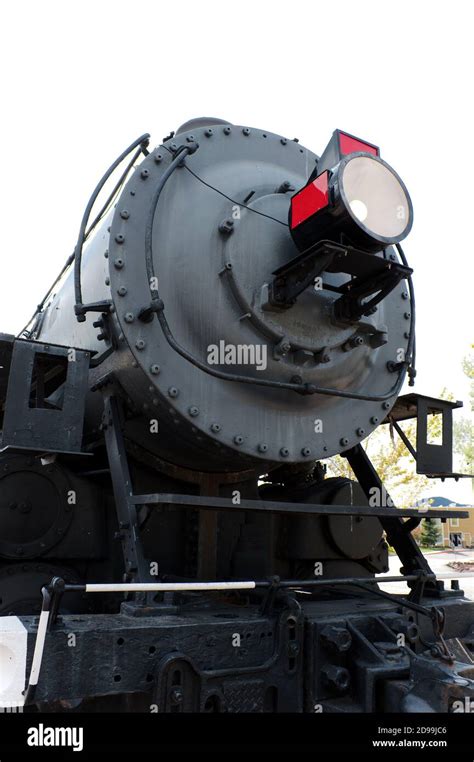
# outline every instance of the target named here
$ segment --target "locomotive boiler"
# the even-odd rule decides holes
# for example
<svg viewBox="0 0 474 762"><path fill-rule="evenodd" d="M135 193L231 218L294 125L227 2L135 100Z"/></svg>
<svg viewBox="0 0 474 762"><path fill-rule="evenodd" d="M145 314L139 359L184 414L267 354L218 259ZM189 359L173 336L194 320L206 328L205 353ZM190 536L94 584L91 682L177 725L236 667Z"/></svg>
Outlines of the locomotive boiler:
<svg viewBox="0 0 474 762"><path fill-rule="evenodd" d="M411 270L400 244L412 229L413 209L405 184L374 144L337 129L320 156L286 137L213 118L192 119L151 149L148 135L141 136L114 162L98 184L84 212L75 248L58 278L19 337L0 335L1 462L0 466L0 703L37 710L128 709L176 712L449 711L454 700L473 694L474 609L455 582L449 591L433 573L411 534L422 518L447 520L447 511L395 508L361 444L379 425L389 424L407 441L399 421L417 418L417 448L406 442L421 474L452 477L451 420L456 403L400 392L406 376L415 379L415 301ZM408 583L407 595L384 593L376 575L387 572L389 545L401 558L400 576L383 579ZM340 453L349 460L355 479L327 477L324 460ZM443 445L437 448L427 442L427 420L433 413L442 417ZM73 632L76 646L68 649L64 634Z"/></svg>

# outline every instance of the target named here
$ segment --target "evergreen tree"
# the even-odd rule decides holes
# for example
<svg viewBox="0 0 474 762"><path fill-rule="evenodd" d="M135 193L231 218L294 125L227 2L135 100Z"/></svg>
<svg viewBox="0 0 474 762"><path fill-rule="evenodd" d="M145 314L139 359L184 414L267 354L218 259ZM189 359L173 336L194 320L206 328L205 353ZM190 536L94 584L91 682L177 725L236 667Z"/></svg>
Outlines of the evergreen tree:
<svg viewBox="0 0 474 762"><path fill-rule="evenodd" d="M440 530L439 525L436 519L423 519L423 525L421 535L421 541L424 546L432 547L435 546L440 539Z"/></svg>

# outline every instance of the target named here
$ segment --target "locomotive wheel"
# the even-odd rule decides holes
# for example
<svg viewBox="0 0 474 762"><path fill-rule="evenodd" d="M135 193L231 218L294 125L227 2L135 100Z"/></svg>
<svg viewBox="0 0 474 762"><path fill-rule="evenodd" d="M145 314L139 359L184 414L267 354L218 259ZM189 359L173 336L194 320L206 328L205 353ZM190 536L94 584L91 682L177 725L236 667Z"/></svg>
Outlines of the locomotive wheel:
<svg viewBox="0 0 474 762"><path fill-rule="evenodd" d="M70 484L62 468L56 464L42 465L40 459L16 455L6 457L0 461L0 557L11 559L29 559L44 555L59 542L66 532L72 519L73 510L67 499Z"/></svg>

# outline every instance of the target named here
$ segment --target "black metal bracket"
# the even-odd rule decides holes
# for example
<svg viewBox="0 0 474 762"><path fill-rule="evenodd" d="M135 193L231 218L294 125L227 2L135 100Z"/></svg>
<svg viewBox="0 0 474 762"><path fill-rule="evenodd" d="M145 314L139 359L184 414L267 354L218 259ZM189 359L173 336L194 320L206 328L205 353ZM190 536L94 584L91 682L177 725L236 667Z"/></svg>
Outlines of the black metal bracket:
<svg viewBox="0 0 474 762"><path fill-rule="evenodd" d="M281 588L280 583L280 578L277 576L275 576L269 580L269 586L267 587L263 596L259 611L261 615L266 616L272 611L277 595Z"/></svg>
<svg viewBox="0 0 474 762"><path fill-rule="evenodd" d="M411 586L411 590L409 596L409 600L415 603L420 604L423 598L424 594L425 587L427 582L427 577L425 573L421 572L417 575L417 578Z"/></svg>
<svg viewBox="0 0 474 762"><path fill-rule="evenodd" d="M104 413L102 426L104 434L113 488L119 528L119 538L122 544L125 566L125 573L127 580L132 580L143 582L152 581L149 564L143 553L137 510L138 506L134 499L132 481L122 432L120 402L109 387L105 386L103 390L104 398Z"/></svg>
<svg viewBox="0 0 474 762"><path fill-rule="evenodd" d="M90 353L84 350L26 340L0 334L0 428L2 432L0 450L21 450L83 455L81 451L86 394L88 389L88 375L90 363Z"/></svg>
<svg viewBox="0 0 474 762"><path fill-rule="evenodd" d="M57 621L59 608L64 594L66 590L66 584L63 578L58 577L54 577L47 589L50 595L50 611L47 630L49 632Z"/></svg>
<svg viewBox="0 0 474 762"><path fill-rule="evenodd" d="M275 277L269 286L269 302L275 307L286 309L292 306L300 294L319 276L325 271L341 247L334 243L322 240L305 252L301 253L285 264L273 271Z"/></svg>
<svg viewBox="0 0 474 762"><path fill-rule="evenodd" d="M411 275L413 271L401 264L379 259L378 261L385 262L384 269L378 268L374 275L357 276L343 287L345 290L343 294L334 304L334 315L337 320L345 322L354 322L365 316L372 314L376 306L404 279Z"/></svg>
<svg viewBox="0 0 474 762"><path fill-rule="evenodd" d="M461 478L472 478L473 474L463 474L452 471L453 459L452 447L453 441L453 423L452 418L453 410L462 407L462 402L434 398L414 393L410 393L399 397L390 413L382 423L390 424L397 433L416 462L416 472L425 475L429 478L453 478L457 480ZM441 415L441 442L437 444L428 442L428 417L432 415ZM416 449L399 424L401 420L416 419Z"/></svg>
<svg viewBox="0 0 474 762"><path fill-rule="evenodd" d="M274 271L274 278L269 287L269 302L275 307L286 309L292 306L300 294L319 276L325 271L335 273L345 273L351 276L350 280L341 287L330 287L341 294L334 304L334 318L342 322L355 322L363 316L372 314L376 305L388 295L398 284L401 280L410 277L413 271L410 267L351 247L323 240L308 249Z"/></svg>
<svg viewBox="0 0 474 762"><path fill-rule="evenodd" d="M86 304L81 303L74 306L74 311L77 318L79 322L84 322L86 318L85 317L88 312L95 312L108 313L112 305L112 300L104 300L102 301L94 302Z"/></svg>

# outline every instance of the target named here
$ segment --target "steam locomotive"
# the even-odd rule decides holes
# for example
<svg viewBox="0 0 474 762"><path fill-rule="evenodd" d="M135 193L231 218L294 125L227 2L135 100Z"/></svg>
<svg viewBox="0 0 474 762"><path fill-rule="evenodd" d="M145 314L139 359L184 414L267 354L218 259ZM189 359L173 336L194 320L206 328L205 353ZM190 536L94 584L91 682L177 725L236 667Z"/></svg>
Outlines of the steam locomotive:
<svg viewBox="0 0 474 762"><path fill-rule="evenodd" d="M392 425L416 459L418 472L434 477L457 476L452 473L452 410L461 404L401 391L407 372L413 385L415 373L415 302L412 272L400 244L412 228L413 210L407 187L373 144L337 129L320 157L287 137L212 118L188 121L151 151L149 135L142 135L110 166L93 193L82 218L76 246L60 275L19 337L0 334L0 705L32 711L283 712L449 711L454 701L474 694L474 607L454 580L450 590L434 575L411 533L423 518L447 520L465 512L395 508L361 443L378 425ZM384 583L406 581L407 595L385 592L377 575L388 572L389 545L401 558L400 576L383 576ZM328 477L324 461L338 453L348 459L355 479ZM442 416L443 445L427 443L427 421L433 413ZM417 418L417 449L408 441L399 421Z"/></svg>

